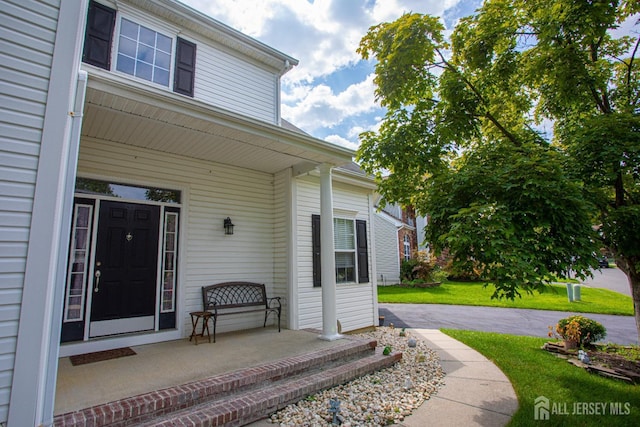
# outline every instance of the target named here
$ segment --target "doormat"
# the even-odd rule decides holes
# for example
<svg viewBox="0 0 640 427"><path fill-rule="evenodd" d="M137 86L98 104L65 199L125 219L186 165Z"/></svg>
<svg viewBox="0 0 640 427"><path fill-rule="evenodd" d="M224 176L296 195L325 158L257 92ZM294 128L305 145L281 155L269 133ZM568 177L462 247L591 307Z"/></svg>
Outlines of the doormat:
<svg viewBox="0 0 640 427"><path fill-rule="evenodd" d="M69 358L73 366L91 363L113 359L123 357L129 356L136 355L135 351L129 347L125 347L116 349L96 352L78 355L70 356Z"/></svg>

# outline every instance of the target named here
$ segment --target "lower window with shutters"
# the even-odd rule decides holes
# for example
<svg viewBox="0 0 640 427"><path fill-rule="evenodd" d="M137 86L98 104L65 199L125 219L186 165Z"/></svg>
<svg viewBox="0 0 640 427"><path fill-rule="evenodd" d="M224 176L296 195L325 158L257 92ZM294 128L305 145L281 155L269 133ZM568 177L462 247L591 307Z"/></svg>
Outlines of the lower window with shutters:
<svg viewBox="0 0 640 427"><path fill-rule="evenodd" d="M334 239L335 257L336 283L340 283L355 282L355 274L356 261L355 247L356 249L355 239L354 220L339 218L334 218Z"/></svg>
<svg viewBox="0 0 640 427"><path fill-rule="evenodd" d="M334 238L335 260L336 283L364 283L369 281L368 264L368 250L366 226L366 221L341 218L334 218ZM321 286L321 279L320 272L321 268L320 247L320 215L312 215L313 275L315 287Z"/></svg>

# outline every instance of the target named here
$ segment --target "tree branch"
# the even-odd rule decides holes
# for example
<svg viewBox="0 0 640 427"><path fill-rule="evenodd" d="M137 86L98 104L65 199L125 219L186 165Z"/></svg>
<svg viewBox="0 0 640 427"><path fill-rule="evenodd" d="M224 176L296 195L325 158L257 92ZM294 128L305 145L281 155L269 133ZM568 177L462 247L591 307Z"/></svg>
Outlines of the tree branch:
<svg viewBox="0 0 640 427"><path fill-rule="evenodd" d="M589 82L589 86L593 96L601 111L606 114L611 112L611 107L606 89L606 88L600 91L594 86L593 82ZM603 38L601 37L596 44L592 43L589 45L590 51L590 59L593 64L596 64L598 60L598 50Z"/></svg>
<svg viewBox="0 0 640 427"><path fill-rule="evenodd" d="M486 107L488 106L488 102L484 98L480 92L464 75L458 68L449 63L439 49L435 48L442 61L447 67L449 69L456 73L465 84L472 91L479 101L481 103ZM501 131L516 147L520 147L522 144L515 135L508 131L488 110L483 115Z"/></svg>
<svg viewBox="0 0 640 427"><path fill-rule="evenodd" d="M631 83L631 79L633 63L634 60L640 44L640 37L638 37L632 54L630 58L627 70L627 80L626 84L627 88L628 98L629 103L631 103L632 93Z"/></svg>

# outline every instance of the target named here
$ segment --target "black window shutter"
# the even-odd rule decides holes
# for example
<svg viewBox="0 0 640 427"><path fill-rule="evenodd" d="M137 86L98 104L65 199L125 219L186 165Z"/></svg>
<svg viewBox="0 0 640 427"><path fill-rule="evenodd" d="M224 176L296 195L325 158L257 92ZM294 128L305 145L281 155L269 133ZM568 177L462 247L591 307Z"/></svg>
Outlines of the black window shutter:
<svg viewBox="0 0 640 427"><path fill-rule="evenodd" d="M177 38L176 54L174 76L174 91L186 95L193 97L194 93L195 65L196 55L196 46L195 44L180 38Z"/></svg>
<svg viewBox="0 0 640 427"><path fill-rule="evenodd" d="M83 62L108 70L110 69L111 51L112 42L115 24L116 11L101 4L91 1L89 5L83 55Z"/></svg>
<svg viewBox="0 0 640 427"><path fill-rule="evenodd" d="M313 272L313 287L321 287L321 261L320 254L321 250L320 243L320 215L312 215L312 250Z"/></svg>
<svg viewBox="0 0 640 427"><path fill-rule="evenodd" d="M357 253L358 271L358 283L369 282L368 254L367 241L366 220L356 220Z"/></svg>

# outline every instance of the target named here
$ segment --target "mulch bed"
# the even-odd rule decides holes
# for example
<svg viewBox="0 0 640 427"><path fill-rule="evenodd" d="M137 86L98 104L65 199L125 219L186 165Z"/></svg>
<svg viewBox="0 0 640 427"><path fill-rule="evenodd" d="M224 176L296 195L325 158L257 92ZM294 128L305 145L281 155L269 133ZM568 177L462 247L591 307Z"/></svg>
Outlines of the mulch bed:
<svg viewBox="0 0 640 427"><path fill-rule="evenodd" d="M129 356L136 355L136 352L129 347L115 349L72 356L68 357L73 366L81 365L91 363Z"/></svg>
<svg viewBox="0 0 640 427"><path fill-rule="evenodd" d="M423 283L417 283L411 284L401 283L397 285L398 287L413 288L428 288L437 287L441 285L441 282L425 282Z"/></svg>
<svg viewBox="0 0 640 427"><path fill-rule="evenodd" d="M589 358L589 363L584 363L578 359L578 350L566 350L562 342L546 342L542 348L547 351L558 354L559 356L567 359L569 363L587 370L588 372L630 383L640 384L640 362L628 359L620 355L607 352L596 346L591 346L585 350Z"/></svg>

